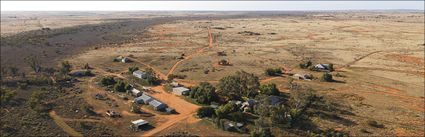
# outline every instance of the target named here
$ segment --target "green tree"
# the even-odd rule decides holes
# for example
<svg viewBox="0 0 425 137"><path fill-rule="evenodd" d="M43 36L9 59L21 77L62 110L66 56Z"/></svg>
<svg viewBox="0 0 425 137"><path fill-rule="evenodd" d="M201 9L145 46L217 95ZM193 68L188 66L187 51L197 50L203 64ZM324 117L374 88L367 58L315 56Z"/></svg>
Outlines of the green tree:
<svg viewBox="0 0 425 137"><path fill-rule="evenodd" d="M197 102L203 104L210 104L211 102L218 101L218 97L215 91L216 90L214 86L207 82L202 82L199 84L200 85L193 88L189 95L190 97L196 99Z"/></svg>
<svg viewBox="0 0 425 137"><path fill-rule="evenodd" d="M37 73L40 72L42 68L41 66L41 62L39 60L37 56L32 55L30 56L29 56L25 58L24 59L27 64L30 65L30 66L36 74Z"/></svg>
<svg viewBox="0 0 425 137"><path fill-rule="evenodd" d="M128 70L129 73L131 74L135 71L139 70L139 68L134 66L133 67L129 67Z"/></svg>
<svg viewBox="0 0 425 137"><path fill-rule="evenodd" d="M126 85L123 81L119 81L113 86L115 87L113 87L115 91L120 92L125 92L126 91L125 86Z"/></svg>
<svg viewBox="0 0 425 137"><path fill-rule="evenodd" d="M308 67L312 66L312 62L309 60L305 62L299 64L300 68L305 69L310 68Z"/></svg>
<svg viewBox="0 0 425 137"><path fill-rule="evenodd" d="M214 109L211 107L202 107L198 109L197 112L197 116L201 118L206 117L211 117L214 113Z"/></svg>
<svg viewBox="0 0 425 137"><path fill-rule="evenodd" d="M108 77L103 77L101 80L101 84L105 86L112 85L114 85L116 82L113 77L107 76Z"/></svg>
<svg viewBox="0 0 425 137"><path fill-rule="evenodd" d="M61 67L60 70L61 74L65 75L69 73L70 72L72 67L70 63L67 61L65 61L61 63Z"/></svg>
<svg viewBox="0 0 425 137"><path fill-rule="evenodd" d="M259 78L253 74L248 73L243 71L239 71L234 75L228 76L223 78L219 80L218 87L218 94L227 100L239 100L243 97L254 97L257 95L260 83L259 82Z"/></svg>
<svg viewBox="0 0 425 137"><path fill-rule="evenodd" d="M150 85L155 85L159 84L159 79L158 79L156 74L152 68L148 68L145 70L146 74L146 82Z"/></svg>
<svg viewBox="0 0 425 137"><path fill-rule="evenodd" d="M234 112L238 110L237 105L234 103L233 103L230 102L226 104L221 106L215 110L215 112L217 116L217 117L221 118L225 118L229 113Z"/></svg>
<svg viewBox="0 0 425 137"><path fill-rule="evenodd" d="M276 84L272 83L268 83L270 84L265 84L260 86L259 89L261 93L261 94L272 95L279 95L280 91L277 89Z"/></svg>
<svg viewBox="0 0 425 137"><path fill-rule="evenodd" d="M279 68L269 68L265 70L265 75L270 76L277 76L281 74L282 72L283 71Z"/></svg>
<svg viewBox="0 0 425 137"><path fill-rule="evenodd" d="M325 73L320 77L320 81L327 82L333 82L334 81L332 75L331 74L326 72L327 73Z"/></svg>
<svg viewBox="0 0 425 137"><path fill-rule="evenodd" d="M140 108L136 103L132 103L130 107L130 111L134 113L141 113Z"/></svg>

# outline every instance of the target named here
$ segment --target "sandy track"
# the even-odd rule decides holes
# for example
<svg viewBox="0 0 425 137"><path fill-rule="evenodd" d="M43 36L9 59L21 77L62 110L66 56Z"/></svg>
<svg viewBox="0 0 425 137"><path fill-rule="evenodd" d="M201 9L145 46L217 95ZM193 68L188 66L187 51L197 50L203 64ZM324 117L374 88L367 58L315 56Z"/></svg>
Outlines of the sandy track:
<svg viewBox="0 0 425 137"><path fill-rule="evenodd" d="M207 48L212 48L213 46L213 41L212 32L210 28L208 28L209 44L209 45L210 46L201 48L194 53L189 55L183 59L175 63L172 67L168 72L166 76L168 76L172 74L180 63L186 60L188 60L192 58L194 56L202 53Z"/></svg>
<svg viewBox="0 0 425 137"><path fill-rule="evenodd" d="M55 111L50 111L49 114L49 116L53 119L55 123L67 133L71 136L83 136L82 134L76 131L71 127L67 124L65 122L63 118L58 115L57 115Z"/></svg>

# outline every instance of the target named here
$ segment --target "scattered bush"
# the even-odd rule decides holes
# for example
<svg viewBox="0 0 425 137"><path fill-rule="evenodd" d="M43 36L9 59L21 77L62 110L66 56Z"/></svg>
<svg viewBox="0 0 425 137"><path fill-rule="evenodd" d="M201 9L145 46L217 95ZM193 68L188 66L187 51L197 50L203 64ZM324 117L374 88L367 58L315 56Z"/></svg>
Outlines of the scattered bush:
<svg viewBox="0 0 425 137"><path fill-rule="evenodd" d="M109 76L105 77L104 76L101 80L101 84L105 86L112 85L114 85L116 82L114 78Z"/></svg>
<svg viewBox="0 0 425 137"><path fill-rule="evenodd" d="M346 76L340 73L336 73L335 76L338 77L346 77Z"/></svg>
<svg viewBox="0 0 425 137"><path fill-rule="evenodd" d="M122 81L119 80L114 86L114 88L113 86L114 91L121 92L125 92L126 90L125 86L126 88L126 84Z"/></svg>
<svg viewBox="0 0 425 137"><path fill-rule="evenodd" d="M5 89L1 89L0 92L0 100L1 104L6 104L11 100L12 100L13 97L16 96L16 92L12 90Z"/></svg>
<svg viewBox="0 0 425 137"><path fill-rule="evenodd" d="M320 77L320 81L325 82L333 82L334 81L332 75L329 73L325 73Z"/></svg>
<svg viewBox="0 0 425 137"><path fill-rule="evenodd" d="M259 128L259 129L251 131L250 136L253 137L273 137L275 136L271 133L270 128Z"/></svg>
<svg viewBox="0 0 425 137"><path fill-rule="evenodd" d="M135 71L139 70L139 68L134 66L133 67L129 67L128 70L129 73L131 74Z"/></svg>
<svg viewBox="0 0 425 137"><path fill-rule="evenodd" d="M384 126L385 125L381 124L374 120L367 120L367 124L370 126L377 128L383 128Z"/></svg>
<svg viewBox="0 0 425 137"><path fill-rule="evenodd" d="M309 60L305 62L299 64L300 68L305 69L306 69L312 66L312 62Z"/></svg>
<svg viewBox="0 0 425 137"><path fill-rule="evenodd" d="M70 63L67 61L65 61L61 63L60 73L64 75L68 74L71 70L71 66L72 67Z"/></svg>
<svg viewBox="0 0 425 137"><path fill-rule="evenodd" d="M277 76L281 74L282 74L282 70L279 68L269 68L265 70L265 74L268 76Z"/></svg>
<svg viewBox="0 0 425 137"><path fill-rule="evenodd" d="M81 105L81 110L82 110L86 113L93 116L96 115L98 114L94 111L93 112L93 108L91 106L85 105Z"/></svg>
<svg viewBox="0 0 425 137"><path fill-rule="evenodd" d="M44 103L43 101L46 97L48 93L47 91L43 90L36 90L38 91L33 91L30 97L27 102L27 105L33 110L40 113L45 112L46 112L51 109L50 106L50 105Z"/></svg>

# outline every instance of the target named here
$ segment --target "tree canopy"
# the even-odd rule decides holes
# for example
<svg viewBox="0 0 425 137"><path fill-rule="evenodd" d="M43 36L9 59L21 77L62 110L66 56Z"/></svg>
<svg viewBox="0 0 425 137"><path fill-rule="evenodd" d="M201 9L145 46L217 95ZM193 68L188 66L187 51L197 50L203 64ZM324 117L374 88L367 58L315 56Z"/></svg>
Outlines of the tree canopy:
<svg viewBox="0 0 425 137"><path fill-rule="evenodd" d="M209 83L205 82L203 82L199 84L199 86L194 87L190 93L189 96L192 98L196 99L197 102L203 104L210 104L210 103L218 100L218 97L215 91L216 90L214 86Z"/></svg>
<svg viewBox="0 0 425 137"><path fill-rule="evenodd" d="M219 80L218 87L218 93L219 95L227 100L239 100L243 97L253 97L257 95L259 88L260 84L259 82L259 78L253 74L242 71L238 71L235 75L228 76L223 78Z"/></svg>

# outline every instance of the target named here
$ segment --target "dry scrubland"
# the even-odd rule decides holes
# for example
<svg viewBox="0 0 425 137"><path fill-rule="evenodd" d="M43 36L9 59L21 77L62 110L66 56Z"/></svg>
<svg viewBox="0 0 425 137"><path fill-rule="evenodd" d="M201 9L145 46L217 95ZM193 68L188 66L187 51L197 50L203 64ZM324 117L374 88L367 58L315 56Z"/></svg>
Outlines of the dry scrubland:
<svg viewBox="0 0 425 137"><path fill-rule="evenodd" d="M75 85L86 91L76 96L83 99L94 108L95 112L102 113L111 107L101 101L90 98L96 93L108 93L94 86L96 79L103 75L111 75L129 77L126 73L128 67L137 66L141 69L151 67L163 75L171 74L186 75L186 79L177 79L181 83L192 86L204 81L215 84L220 78L233 74L237 71L241 70L258 75L262 83L275 83L282 93L288 91L287 83L289 79L287 76L277 77L269 77L264 75L264 70L268 68L285 68L295 73L309 73L319 78L322 73L299 68L299 62L310 59L314 63L333 63L336 70L333 74L339 73L345 77L334 77L338 82L321 82L317 80L309 81L295 80L295 82L313 88L317 93L342 106L351 113L345 113L332 114L328 117L312 117L311 121L321 129L336 129L348 132L350 136L371 135L375 136L382 135L413 135L424 136L424 131L424 63L424 17L423 13L395 12L348 12L346 13L313 13L300 16L287 16L221 19L178 20L166 23L156 24L147 28L143 34L134 37L132 42L107 46L96 46L78 54L71 55L65 59L78 68L87 63L95 69L96 77L88 78L83 78ZM153 130L133 133L129 135L163 135L173 132L184 131L203 136L240 136L245 134L238 134L225 131L215 128L211 122L193 117L194 112L199 106L190 103L177 96L166 93L161 89L159 94L152 93L152 95L173 107L182 114L172 115L163 115L146 108L141 108L149 114L141 116L154 124ZM103 117L90 118L102 121L84 121L85 117L68 115L61 107L56 110L63 117L71 117L90 124L97 123L97 126L91 126L96 132L109 132L103 128L111 129L115 134L128 135L127 123L139 116L128 111L130 101L123 101L115 96L110 95L119 106L114 108L123 114L122 120L115 120ZM81 127L77 120L68 120L67 124L79 132L89 136ZM112 62L113 58L119 56L129 56L133 62L129 63L122 63ZM385 128L370 128L366 122L371 119L383 124ZM213 44L209 46L208 35L208 28L210 28L213 36ZM226 59L231 63L227 66L217 65L220 59ZM83 20L75 24L84 23L96 23L92 21ZM222 57L216 54L223 50L227 55ZM5 31L12 32L16 29L6 27ZM364 134L360 129L365 129L371 133ZM184 59L178 59L182 54L186 55ZM2 35L3 33L3 18L2 20ZM208 70L208 74L203 73Z"/></svg>

